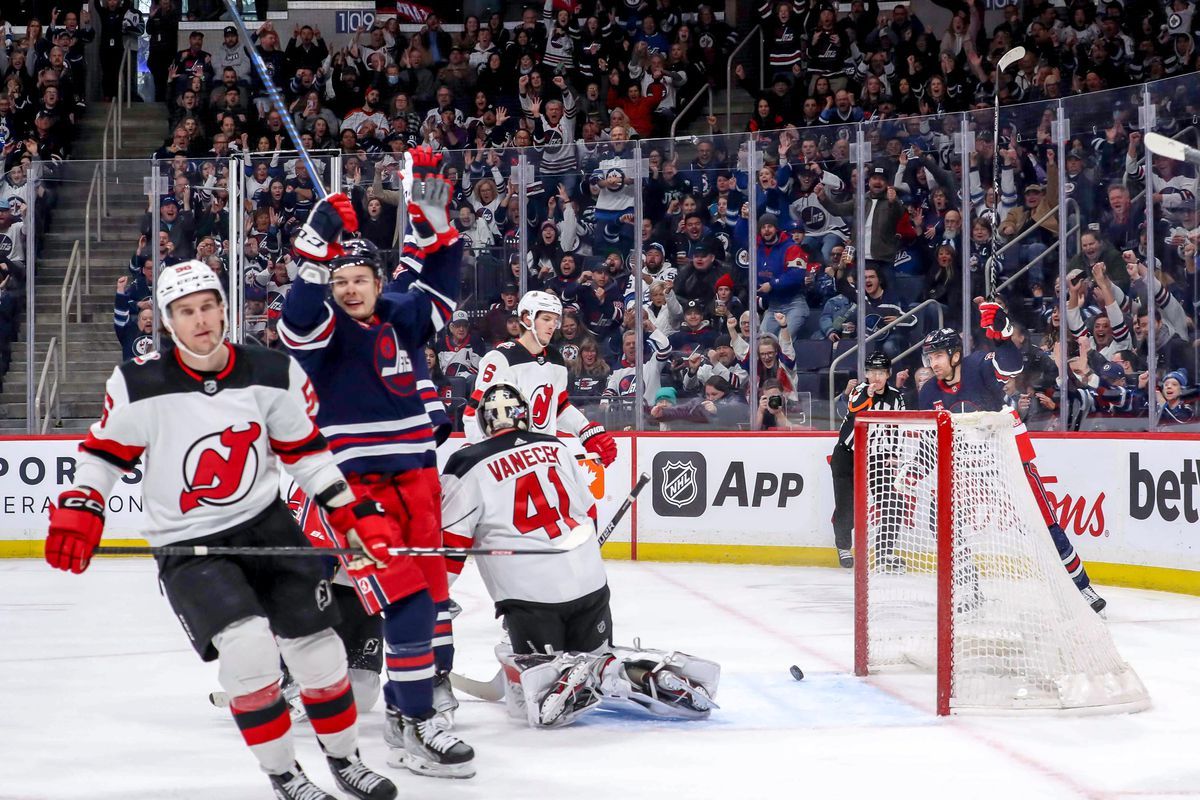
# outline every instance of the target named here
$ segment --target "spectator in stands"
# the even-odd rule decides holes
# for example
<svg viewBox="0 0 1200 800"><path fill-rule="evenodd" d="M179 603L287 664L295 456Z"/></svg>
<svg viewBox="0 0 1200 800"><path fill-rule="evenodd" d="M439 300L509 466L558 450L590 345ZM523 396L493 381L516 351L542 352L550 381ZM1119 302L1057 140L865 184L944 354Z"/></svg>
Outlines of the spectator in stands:
<svg viewBox="0 0 1200 800"><path fill-rule="evenodd" d="M1184 400L1185 390L1188 386L1188 382L1186 370L1179 369L1171 372L1166 375L1157 391L1157 396L1159 407L1158 426L1162 427L1172 425L1190 423L1195 417L1195 408Z"/></svg>
<svg viewBox="0 0 1200 800"><path fill-rule="evenodd" d="M14 290L15 282L12 274L0 265L0 392L3 392L3 380L11 365L11 345L19 337L20 327L20 315L24 299Z"/></svg>
<svg viewBox="0 0 1200 800"><path fill-rule="evenodd" d="M153 331L153 308L148 304L140 306L136 303L131 304L127 293L130 281L128 276L120 276L116 285L113 322L114 330L122 348L122 359L126 360L149 353L155 349Z"/></svg>
<svg viewBox="0 0 1200 800"><path fill-rule="evenodd" d="M881 274L891 275L897 249L901 222L905 215L905 208L899 201L895 187L889 185L888 172L884 167L876 165L868 169L868 182L865 202L867 219L871 221L866 242L863 246L868 264L874 267ZM842 202L828 201L824 204L834 213L843 217L854 218L854 197ZM915 233L909 224L908 239Z"/></svg>
<svg viewBox="0 0 1200 800"><path fill-rule="evenodd" d="M172 255L182 260L187 260L193 257L196 227L195 218L190 206L190 192L185 192L183 198L183 209L180 208L180 202L173 194L156 201L151 198L150 207L143 217L141 228L144 235L151 235L154 210L154 205L158 206L158 230L166 233L172 247Z"/></svg>
<svg viewBox="0 0 1200 800"><path fill-rule="evenodd" d="M24 222L16 218L13 212L13 202L6 197L0 197L0 262L5 262L16 268L19 274L24 275L27 250L25 226Z"/></svg>

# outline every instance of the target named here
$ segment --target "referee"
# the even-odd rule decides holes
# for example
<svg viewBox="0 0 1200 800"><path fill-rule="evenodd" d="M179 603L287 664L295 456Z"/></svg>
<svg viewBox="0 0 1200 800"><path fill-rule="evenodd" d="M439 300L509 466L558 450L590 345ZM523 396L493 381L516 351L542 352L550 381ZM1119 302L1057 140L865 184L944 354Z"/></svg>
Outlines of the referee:
<svg viewBox="0 0 1200 800"><path fill-rule="evenodd" d="M876 351L867 358L865 364L866 381L859 383L850 393L847 412L830 459L835 503L833 517L834 536L840 567L853 568L852 536L854 520L854 431L856 414L863 411L876 411L905 410L902 394L888 383L892 365L891 359L881 351Z"/></svg>

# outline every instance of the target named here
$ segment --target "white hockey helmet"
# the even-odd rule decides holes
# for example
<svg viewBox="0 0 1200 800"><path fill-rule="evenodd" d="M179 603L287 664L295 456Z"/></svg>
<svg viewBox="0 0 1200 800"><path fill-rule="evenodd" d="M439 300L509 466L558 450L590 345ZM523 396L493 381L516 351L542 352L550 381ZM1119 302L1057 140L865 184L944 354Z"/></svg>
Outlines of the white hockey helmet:
<svg viewBox="0 0 1200 800"><path fill-rule="evenodd" d="M480 428L487 437L507 429L529 430L529 410L528 401L515 385L499 382L485 390L479 401L478 412Z"/></svg>
<svg viewBox="0 0 1200 800"><path fill-rule="evenodd" d="M169 306L174 301L194 293L205 291L216 291L223 305L227 302L223 288L218 278L211 268L199 260L190 260L173 265L163 267L156 280L155 292L157 304L162 318L169 328Z"/></svg>
<svg viewBox="0 0 1200 800"><path fill-rule="evenodd" d="M548 312L558 315L561 319L563 308L561 301L557 296L546 292L536 290L527 292L520 300L517 307L518 319L522 318L527 311L530 315L530 326L533 320L539 312ZM528 328L525 324L521 319L522 326Z"/></svg>

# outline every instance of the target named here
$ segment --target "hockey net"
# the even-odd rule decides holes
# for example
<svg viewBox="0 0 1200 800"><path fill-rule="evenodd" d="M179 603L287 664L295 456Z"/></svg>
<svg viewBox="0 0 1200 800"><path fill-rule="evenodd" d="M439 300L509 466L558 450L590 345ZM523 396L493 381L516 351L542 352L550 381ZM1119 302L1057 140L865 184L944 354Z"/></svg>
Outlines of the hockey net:
<svg viewBox="0 0 1200 800"><path fill-rule="evenodd" d="M1017 450L1010 413L893 412L860 415L856 423L856 598L855 665L857 675L897 668L931 670L937 673L937 713L968 710L996 712L1032 709L1101 713L1138 710L1149 705L1148 695L1133 669L1121 659L1105 624L1078 592L1061 562L1029 486Z"/></svg>

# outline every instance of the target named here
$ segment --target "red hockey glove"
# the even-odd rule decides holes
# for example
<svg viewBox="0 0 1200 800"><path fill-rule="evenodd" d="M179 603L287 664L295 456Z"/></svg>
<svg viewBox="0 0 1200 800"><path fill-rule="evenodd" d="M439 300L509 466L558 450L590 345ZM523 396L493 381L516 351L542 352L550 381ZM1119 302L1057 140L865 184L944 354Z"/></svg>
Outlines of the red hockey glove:
<svg viewBox="0 0 1200 800"><path fill-rule="evenodd" d="M425 146L411 149L411 183L409 187L408 210L418 244L428 252L450 245L458 238L457 229L450 223L449 206L452 195L452 187L442 175L442 155Z"/></svg>
<svg viewBox="0 0 1200 800"><path fill-rule="evenodd" d="M330 525L345 536L350 547L359 548L367 553L366 558L356 558L348 564L351 569L360 569L372 563L383 568L393 558L387 549L393 545L393 529L385 515L382 505L368 497L359 497L354 503L326 510Z"/></svg>
<svg viewBox="0 0 1200 800"><path fill-rule="evenodd" d="M310 213L305 223L297 233L294 248L299 259L316 262L326 262L343 253L339 242L342 232L355 233L358 229L358 221L352 204L347 194L337 193L317 202Z"/></svg>
<svg viewBox="0 0 1200 800"><path fill-rule="evenodd" d="M605 467L609 466L615 461L617 454L617 447L613 438L602 425L593 422L580 431L579 438L587 451L596 455Z"/></svg>
<svg viewBox="0 0 1200 800"><path fill-rule="evenodd" d="M50 528L45 544L45 559L53 567L78 574L87 569L93 553L101 538L104 524L104 500L100 493L87 487L65 490L59 497L58 506L50 504Z"/></svg>
<svg viewBox="0 0 1200 800"><path fill-rule="evenodd" d="M986 332L986 336L990 339L1000 341L1005 341L1009 339L1014 331L1006 311L996 302L984 302L979 305L981 318L980 322L981 326Z"/></svg>

